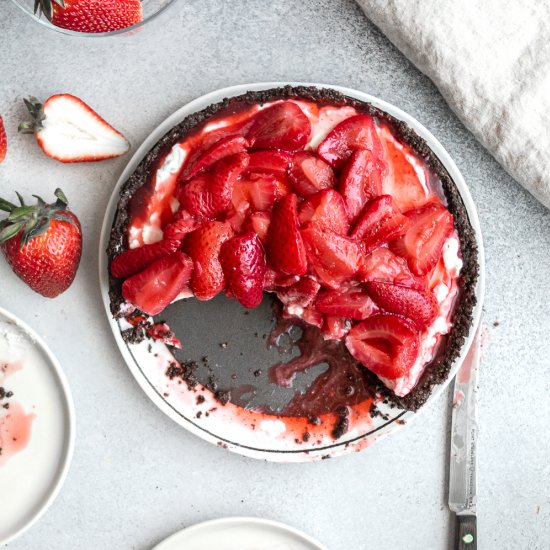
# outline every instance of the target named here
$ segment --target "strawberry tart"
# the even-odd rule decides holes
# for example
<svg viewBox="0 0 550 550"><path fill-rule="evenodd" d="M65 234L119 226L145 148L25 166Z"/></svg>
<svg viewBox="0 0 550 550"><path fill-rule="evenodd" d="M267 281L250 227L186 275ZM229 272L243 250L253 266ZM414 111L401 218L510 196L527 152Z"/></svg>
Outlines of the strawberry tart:
<svg viewBox="0 0 550 550"><path fill-rule="evenodd" d="M305 329L309 343L300 347L303 355L314 356L313 347L324 347L363 377L363 384L401 407L414 410L424 403L435 385L445 380L470 328L478 270L476 241L463 201L449 174L427 144L407 124L372 106L330 89L291 86L232 97L188 117L166 134L146 156L122 189L108 247L111 313L147 328L141 334L178 346L185 334L174 335L156 318L170 303L183 298L209 300L220 293L250 309L258 306L267 294L273 297L279 321L289 327L295 322ZM293 370L281 363L271 378L282 385L290 383L296 371L312 365L297 359ZM329 364L337 370L338 361Z"/></svg>

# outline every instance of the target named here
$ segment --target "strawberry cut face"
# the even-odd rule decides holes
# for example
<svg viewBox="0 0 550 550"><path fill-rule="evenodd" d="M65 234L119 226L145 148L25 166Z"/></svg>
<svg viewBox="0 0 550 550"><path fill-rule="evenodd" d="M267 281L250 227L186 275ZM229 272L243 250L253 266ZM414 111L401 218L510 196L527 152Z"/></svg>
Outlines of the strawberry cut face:
<svg viewBox="0 0 550 550"><path fill-rule="evenodd" d="M346 119L337 125L320 144L318 148L318 153L321 158L334 167L338 168L352 156L354 152L361 150L367 150L371 152L371 158L378 159L382 157L382 148L372 118L368 115L357 115Z"/></svg>
<svg viewBox="0 0 550 550"><path fill-rule="evenodd" d="M143 271L125 280L122 286L122 292L124 299L138 307L142 311L152 316L161 312L175 299L186 286L193 270L193 263L188 256L178 251L168 256L161 258L150 265Z"/></svg>
<svg viewBox="0 0 550 550"><path fill-rule="evenodd" d="M296 151L304 147L308 142L311 132L311 124L307 117L296 103L289 101L285 101L273 105L258 112L254 117L246 136L251 141L253 149L279 149L285 151Z"/></svg>
<svg viewBox="0 0 550 550"><path fill-rule="evenodd" d="M345 291L336 290L330 291L324 291L320 293L316 300L315 306L317 310L325 314L355 320L363 320L374 314L378 309L376 305L369 296L368 294L360 289L355 290Z"/></svg>
<svg viewBox="0 0 550 550"><path fill-rule="evenodd" d="M311 152L299 152L294 155L289 174L295 191L302 197L308 197L323 189L335 187L336 182L336 178L333 168Z"/></svg>
<svg viewBox="0 0 550 550"><path fill-rule="evenodd" d="M391 380L395 380L404 376L409 372L417 359L419 347L419 337L412 324L406 320L394 315L380 314L370 317L353 327L346 338L346 346L353 357L370 370L380 377Z"/></svg>
<svg viewBox="0 0 550 550"><path fill-rule="evenodd" d="M339 235L344 236L348 234L349 228L349 223L342 196L337 192L332 189L326 189L315 194L304 201L300 206L299 219L301 225L305 227L308 223L317 225L323 228L331 230Z"/></svg>

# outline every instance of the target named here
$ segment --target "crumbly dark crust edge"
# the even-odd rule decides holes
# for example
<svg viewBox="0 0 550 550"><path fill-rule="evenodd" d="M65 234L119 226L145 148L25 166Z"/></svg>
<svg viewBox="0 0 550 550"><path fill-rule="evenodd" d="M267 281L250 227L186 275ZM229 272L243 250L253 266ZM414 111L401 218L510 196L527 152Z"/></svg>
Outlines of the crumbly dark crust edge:
<svg viewBox="0 0 550 550"><path fill-rule="evenodd" d="M165 134L147 154L123 186L113 223L107 250L109 262L125 249L125 238L128 221L128 204L134 193L147 181L152 169L164 154L201 122L236 103L262 103L278 99L302 99L314 101L320 104L341 105L352 105L359 111L388 122L396 136L410 146L423 157L440 179L448 204L449 211L453 214L460 241L463 264L460 281L461 288L453 319L453 328L448 336L445 349L425 370L415 388L405 397L398 397L381 385L376 388L403 408L415 411L423 405L432 393L434 387L447 379L453 362L459 355L471 327L473 310L476 303L476 284L479 272L477 240L465 206L458 190L446 169L424 140L407 124L369 104L347 96L333 89L299 86L286 86L262 91L250 91L242 95L225 99L189 116ZM121 281L109 277L109 294L112 314L115 318L121 316L120 307L123 302L121 291Z"/></svg>

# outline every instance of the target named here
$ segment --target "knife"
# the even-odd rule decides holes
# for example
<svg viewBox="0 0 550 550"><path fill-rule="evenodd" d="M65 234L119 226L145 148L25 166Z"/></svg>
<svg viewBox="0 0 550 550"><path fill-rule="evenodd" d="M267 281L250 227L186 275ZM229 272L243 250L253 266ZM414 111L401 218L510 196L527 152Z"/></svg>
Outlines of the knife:
<svg viewBox="0 0 550 550"><path fill-rule="evenodd" d="M455 379L452 415L451 442L449 484L449 509L456 514L455 550L477 550L476 495L476 475L477 457L476 448L478 431L477 414L477 396L478 370L480 358L480 329L478 329L467 355L460 368Z"/></svg>

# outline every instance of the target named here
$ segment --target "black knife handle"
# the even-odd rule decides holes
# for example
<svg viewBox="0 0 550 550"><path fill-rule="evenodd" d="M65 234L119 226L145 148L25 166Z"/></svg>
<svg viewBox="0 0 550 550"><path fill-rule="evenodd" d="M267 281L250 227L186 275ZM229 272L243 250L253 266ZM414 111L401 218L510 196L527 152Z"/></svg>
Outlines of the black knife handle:
<svg viewBox="0 0 550 550"><path fill-rule="evenodd" d="M477 524L475 515L457 515L457 519L455 543L455 550L477 550Z"/></svg>

